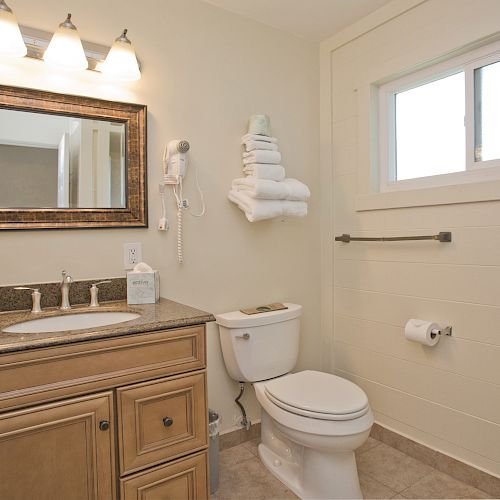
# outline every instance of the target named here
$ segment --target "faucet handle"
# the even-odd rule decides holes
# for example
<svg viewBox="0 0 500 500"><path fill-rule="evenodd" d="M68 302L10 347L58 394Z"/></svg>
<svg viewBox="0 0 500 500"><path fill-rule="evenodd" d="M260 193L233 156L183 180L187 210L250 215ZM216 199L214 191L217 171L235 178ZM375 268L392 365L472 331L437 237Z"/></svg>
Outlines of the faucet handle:
<svg viewBox="0 0 500 500"><path fill-rule="evenodd" d="M104 284L111 283L111 280L105 280L94 283L91 287L90 290L91 299L90 303L90 307L99 307L98 296L99 288L98 290L98 285Z"/></svg>
<svg viewBox="0 0 500 500"><path fill-rule="evenodd" d="M102 280L104 281L100 281L92 284L92 287L97 287L98 285L111 283L113 281L109 280Z"/></svg>
<svg viewBox="0 0 500 500"><path fill-rule="evenodd" d="M62 283L71 283L73 282L73 278L68 274L66 270L62 270Z"/></svg>
<svg viewBox="0 0 500 500"><path fill-rule="evenodd" d="M20 287L14 287L14 290L31 290L32 292L32 308L31 312L34 313L38 313L42 312L41 305L40 306L41 297L41 293L40 293L38 288L35 288L19 286Z"/></svg>

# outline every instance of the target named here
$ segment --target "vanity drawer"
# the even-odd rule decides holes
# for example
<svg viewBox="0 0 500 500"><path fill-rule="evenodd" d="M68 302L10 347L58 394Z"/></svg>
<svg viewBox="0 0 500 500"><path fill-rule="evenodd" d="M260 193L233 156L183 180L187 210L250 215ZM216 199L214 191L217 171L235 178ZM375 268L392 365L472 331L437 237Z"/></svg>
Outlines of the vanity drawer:
<svg viewBox="0 0 500 500"><path fill-rule="evenodd" d="M121 481L121 500L143 500L165 499L202 500L208 498L207 486L208 482L207 467L207 452L199 454L164 465L135 475Z"/></svg>
<svg viewBox="0 0 500 500"><path fill-rule="evenodd" d="M122 475L207 447L206 375L203 371L180 377L171 377L128 386L117 389L119 445L120 449L120 471Z"/></svg>
<svg viewBox="0 0 500 500"><path fill-rule="evenodd" d="M96 391L153 378L205 368L204 326L195 326L119 337L32 350L18 353L7 354L0 356L0 409L20 407L70 396Z"/></svg>

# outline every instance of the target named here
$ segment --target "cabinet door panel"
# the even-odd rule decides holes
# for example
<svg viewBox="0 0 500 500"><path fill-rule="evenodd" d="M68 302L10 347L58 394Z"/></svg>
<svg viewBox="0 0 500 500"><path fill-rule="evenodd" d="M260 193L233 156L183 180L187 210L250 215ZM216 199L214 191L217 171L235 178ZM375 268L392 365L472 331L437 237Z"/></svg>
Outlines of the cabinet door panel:
<svg viewBox="0 0 500 500"><path fill-rule="evenodd" d="M121 500L164 500L168 499L183 500L200 500L208 498L207 485L207 452L196 455L145 471L121 481Z"/></svg>
<svg viewBox="0 0 500 500"><path fill-rule="evenodd" d="M205 373L198 373L188 376L167 378L117 389L119 419L120 469L123 475L137 470L202 448L207 446L207 421Z"/></svg>
<svg viewBox="0 0 500 500"><path fill-rule="evenodd" d="M36 499L41 500L69 499L74 500L107 500L115 498L113 406L111 393L102 393L92 396L68 400L58 403L40 406L21 411L7 413L0 415L0 498L12 500ZM102 425L104 431L99 428L101 422L107 422L110 426Z"/></svg>

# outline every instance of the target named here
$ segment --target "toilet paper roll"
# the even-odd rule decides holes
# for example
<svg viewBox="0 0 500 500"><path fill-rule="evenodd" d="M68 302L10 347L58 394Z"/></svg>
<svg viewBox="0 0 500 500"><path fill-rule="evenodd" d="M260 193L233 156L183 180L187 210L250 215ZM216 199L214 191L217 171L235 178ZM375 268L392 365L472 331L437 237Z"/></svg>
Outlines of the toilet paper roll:
<svg viewBox="0 0 500 500"><path fill-rule="evenodd" d="M439 334L433 334L431 330L439 330L439 326L435 323L418 319L409 319L405 327L405 337L409 340L428 346L433 346L438 343L440 336Z"/></svg>
<svg viewBox="0 0 500 500"><path fill-rule="evenodd" d="M249 120L248 131L249 134L252 134L269 136L271 135L270 126L270 118L266 115L252 115Z"/></svg>

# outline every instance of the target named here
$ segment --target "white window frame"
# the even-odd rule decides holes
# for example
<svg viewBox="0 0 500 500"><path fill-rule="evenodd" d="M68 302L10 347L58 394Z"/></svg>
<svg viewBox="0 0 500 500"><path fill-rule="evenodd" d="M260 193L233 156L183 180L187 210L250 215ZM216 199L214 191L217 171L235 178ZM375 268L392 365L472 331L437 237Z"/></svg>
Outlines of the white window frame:
<svg viewBox="0 0 500 500"><path fill-rule="evenodd" d="M500 158L486 161L475 161L475 147L474 70L483 66L500 61L500 42L495 42L417 71L379 86L378 87L378 164L379 193L411 190L500 180ZM395 142L396 132L395 109L395 94L453 75L459 72L465 72L465 124L466 144L465 159L466 167L465 171L401 180L396 180L396 153Z"/></svg>

